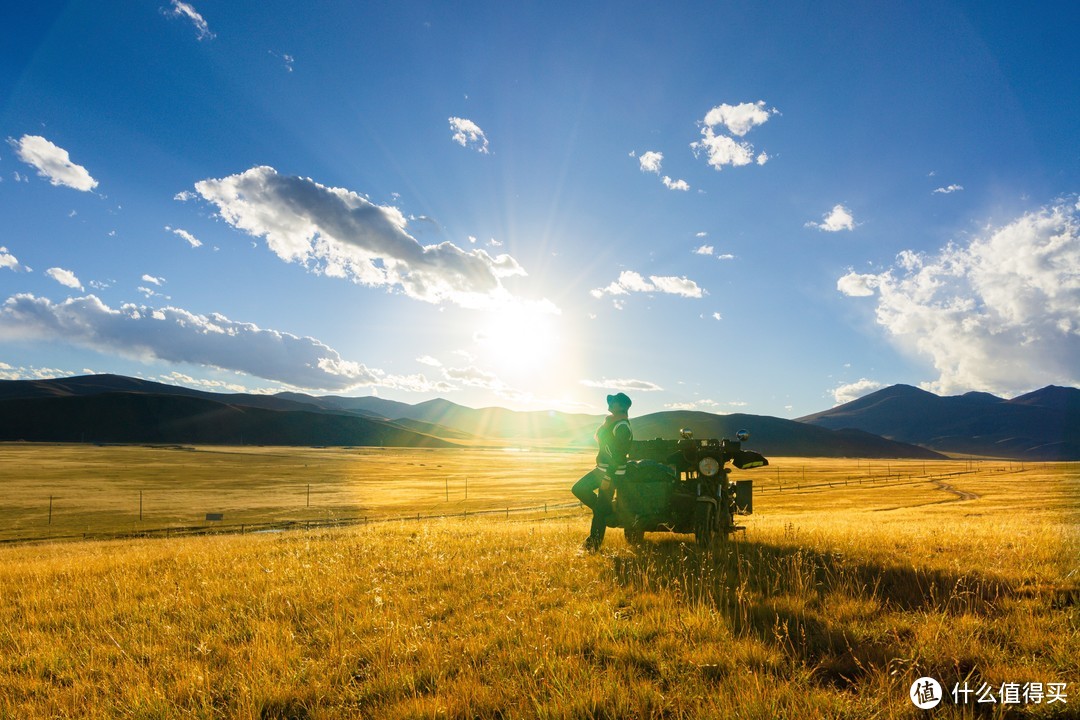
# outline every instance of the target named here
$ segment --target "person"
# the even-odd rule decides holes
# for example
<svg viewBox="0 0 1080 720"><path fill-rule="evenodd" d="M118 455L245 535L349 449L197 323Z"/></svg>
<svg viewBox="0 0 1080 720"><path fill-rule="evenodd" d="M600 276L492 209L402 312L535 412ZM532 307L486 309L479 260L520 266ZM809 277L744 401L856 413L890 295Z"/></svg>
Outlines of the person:
<svg viewBox="0 0 1080 720"><path fill-rule="evenodd" d="M590 533L583 546L587 551L595 552L599 550L604 538L608 516L612 510L612 502L616 485L625 475L633 435L627 414L632 403L626 394L621 392L607 397L609 415L595 433L598 449L595 467L573 485L572 492L583 504L593 511Z"/></svg>

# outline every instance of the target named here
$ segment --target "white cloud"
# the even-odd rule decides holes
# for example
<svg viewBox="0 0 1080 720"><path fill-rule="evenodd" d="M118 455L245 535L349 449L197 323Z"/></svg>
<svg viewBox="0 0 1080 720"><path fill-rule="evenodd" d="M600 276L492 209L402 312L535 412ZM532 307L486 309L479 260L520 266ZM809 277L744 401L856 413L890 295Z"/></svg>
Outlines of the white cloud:
<svg viewBox="0 0 1080 720"><path fill-rule="evenodd" d="M234 321L220 314L200 315L175 307L154 308L126 303L115 310L93 295L70 299L57 303L29 294L16 294L0 305L0 338L7 340L41 340L66 343L135 359L187 363L239 372L301 388L337 391L364 386L390 387L409 390L439 387L420 376L394 376L342 358L338 352L315 339L258 327L254 324Z"/></svg>
<svg viewBox="0 0 1080 720"><path fill-rule="evenodd" d="M192 248L196 248L201 247L203 243L189 232L185 230L177 228L173 228L169 226L165 226L165 230L173 233L187 241Z"/></svg>
<svg viewBox="0 0 1080 720"><path fill-rule="evenodd" d="M855 226L855 222L850 210L845 207L841 204L836 204L831 211L823 216L823 222L819 223L811 221L806 223L805 227L813 227L826 232L837 232L843 230L852 231Z"/></svg>
<svg viewBox="0 0 1080 720"><path fill-rule="evenodd" d="M707 237L708 233L704 231L700 231L696 233L696 237L702 238Z"/></svg>
<svg viewBox="0 0 1080 720"><path fill-rule="evenodd" d="M876 287L878 286L880 280L879 276L872 274L859 274L852 270L837 280L837 288L842 294L853 297L864 297L873 295Z"/></svg>
<svg viewBox="0 0 1080 720"><path fill-rule="evenodd" d="M647 280L637 272L631 271L623 271L617 280L613 282L606 287L594 289L590 293L593 297L600 298L606 295L625 295L631 292L656 292L679 295L685 297L699 298L703 296L704 292L695 282L684 277L662 276L650 276Z"/></svg>
<svg viewBox="0 0 1080 720"><path fill-rule="evenodd" d="M884 387L882 383L869 379L863 378L855 382L841 385L831 391L837 405L845 404Z"/></svg>
<svg viewBox="0 0 1080 720"><path fill-rule="evenodd" d="M715 312L712 314L712 318L718 321L719 321L723 320L722 315L720 312Z"/></svg>
<svg viewBox="0 0 1080 720"><path fill-rule="evenodd" d="M172 10L170 14L175 17L182 17L191 21L196 29L198 40L214 39L215 35L211 32L205 19L195 10L193 6L180 0L171 0L171 4Z"/></svg>
<svg viewBox="0 0 1080 720"><path fill-rule="evenodd" d="M7 268L16 271L22 270L23 266L19 262L15 256L9 252L7 248L0 246L0 268Z"/></svg>
<svg viewBox="0 0 1080 720"><path fill-rule="evenodd" d="M726 104L722 104L710 110L705 117L703 123L707 127L724 126L730 134L742 137L755 127L766 123L770 116L777 113L776 109L766 110L764 101L759 101L755 103L743 103L734 106Z"/></svg>
<svg viewBox="0 0 1080 720"><path fill-rule="evenodd" d="M197 198L197 195L193 192L185 190L175 194L173 199L178 201L183 202L189 201Z"/></svg>
<svg viewBox="0 0 1080 720"><path fill-rule="evenodd" d="M164 383L177 384L189 387L198 388L213 392L222 392L268 394L279 391L278 389L266 390L253 390L241 384L209 379L198 379L186 374L176 371L165 374L159 375L159 379Z"/></svg>
<svg viewBox="0 0 1080 720"><path fill-rule="evenodd" d="M640 156L639 160L640 170L643 172L649 172L659 174L663 158L663 154L655 151L647 151Z"/></svg>
<svg viewBox="0 0 1080 720"><path fill-rule="evenodd" d="M67 151L40 136L24 135L17 141L9 139L20 160L36 168L40 177L48 178L51 185L68 187L82 191L91 191L99 184L84 167L72 162Z"/></svg>
<svg viewBox="0 0 1080 720"><path fill-rule="evenodd" d="M72 271L56 267L46 269L45 274L60 284L70 288L82 290L83 286L76 276Z"/></svg>
<svg viewBox="0 0 1080 720"><path fill-rule="evenodd" d="M735 167L748 165L755 162L759 165L764 165L770 157L765 153L760 151L755 157L753 145L738 141L731 136L742 138L754 128L763 124L774 114L778 113L776 109L766 110L764 100L753 103L742 103L738 105L721 104L709 111L701 123L703 139L690 145L696 155L703 151L707 154L709 164L718 170L728 165ZM726 130L727 134L719 133L718 129Z"/></svg>
<svg viewBox="0 0 1080 720"><path fill-rule="evenodd" d="M53 368L25 367L27 366L14 367L4 362L0 362L0 380L32 380L47 379L72 376L77 373L71 371ZM91 371L84 370L82 374L95 374Z"/></svg>
<svg viewBox="0 0 1080 720"><path fill-rule="evenodd" d="M707 411L713 408L719 407L719 404L709 399L697 400L699 401L687 402L666 403L664 407L670 410L695 411Z"/></svg>
<svg viewBox="0 0 1080 720"><path fill-rule="evenodd" d="M423 247L407 231L407 221L399 208L376 205L351 190L326 187L307 178L283 176L270 167L256 167L237 175L198 182L195 187L201 196L218 207L223 218L231 225L254 236L265 238L269 248L285 262L299 262L311 271L328 276L346 278L365 286L398 288L411 298L433 303L449 301L468 308L491 307L515 300L501 284L501 278L527 275L524 269L508 254L491 255L479 248L467 252L448 242ZM539 304L557 312L551 302L543 300Z"/></svg>
<svg viewBox="0 0 1080 720"><path fill-rule="evenodd" d="M442 363L437 359L429 355L425 355L415 359L417 363L433 367L442 367Z"/></svg>
<svg viewBox="0 0 1080 720"><path fill-rule="evenodd" d="M939 187L932 191L932 193L937 194L950 194L957 191L961 191L964 189L962 185L952 184L946 187Z"/></svg>
<svg viewBox="0 0 1080 720"><path fill-rule="evenodd" d="M644 392L648 392L663 391L662 387L652 382L638 379L629 379L625 378L611 379L605 377L600 380L583 379L579 382L586 387L623 391Z"/></svg>
<svg viewBox="0 0 1080 720"><path fill-rule="evenodd" d="M704 244L693 250L694 254L711 256L714 253L715 249L713 246Z"/></svg>
<svg viewBox="0 0 1080 720"><path fill-rule="evenodd" d="M473 366L462 368L445 368L444 375L449 379L457 381L466 386L494 390L500 390L506 388L500 379L493 373L478 368Z"/></svg>
<svg viewBox="0 0 1080 720"><path fill-rule="evenodd" d="M463 147L471 147L484 155L488 153L488 140L483 130L474 122L468 119L453 117L449 117L449 123L453 132L452 139Z"/></svg>
<svg viewBox="0 0 1080 720"><path fill-rule="evenodd" d="M159 286L163 285L166 282L164 278L159 277L155 277L148 274L144 274L141 279L145 282Z"/></svg>
<svg viewBox="0 0 1080 720"><path fill-rule="evenodd" d="M726 254L721 254L717 255L717 259L722 260L731 260L735 259L735 255L728 253L724 253Z"/></svg>
<svg viewBox="0 0 1080 720"><path fill-rule="evenodd" d="M747 143L740 143L725 135L716 135L710 127L706 127L701 131L705 139L691 144L696 154L703 149L708 157L708 163L719 171L726 165L730 165L734 167L749 165L753 160L753 147Z"/></svg>
<svg viewBox="0 0 1080 720"><path fill-rule="evenodd" d="M847 294L876 293L876 319L901 345L930 358L940 376L926 387L945 394L974 390L1010 395L1048 384L1080 386L1080 208L1074 199L1029 212L1000 227L991 227L965 244L950 244L933 256L908 251L898 256L896 266L876 275L849 274L840 280L848 287Z"/></svg>
<svg viewBox="0 0 1080 720"><path fill-rule="evenodd" d="M690 188L689 184L684 180L681 179L674 182L669 176L665 176L661 179L663 183L668 189L682 191L688 191Z"/></svg>

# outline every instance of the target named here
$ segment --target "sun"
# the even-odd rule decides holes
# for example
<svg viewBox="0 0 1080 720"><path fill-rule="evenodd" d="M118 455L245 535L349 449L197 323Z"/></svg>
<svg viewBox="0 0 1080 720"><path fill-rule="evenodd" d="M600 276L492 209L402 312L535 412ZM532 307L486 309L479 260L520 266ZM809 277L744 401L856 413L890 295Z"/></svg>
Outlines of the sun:
<svg viewBox="0 0 1080 720"><path fill-rule="evenodd" d="M559 315L541 308L512 304L490 311L474 334L478 354L484 365L491 367L502 376L534 375L542 369L546 373L560 370L564 347L564 339Z"/></svg>

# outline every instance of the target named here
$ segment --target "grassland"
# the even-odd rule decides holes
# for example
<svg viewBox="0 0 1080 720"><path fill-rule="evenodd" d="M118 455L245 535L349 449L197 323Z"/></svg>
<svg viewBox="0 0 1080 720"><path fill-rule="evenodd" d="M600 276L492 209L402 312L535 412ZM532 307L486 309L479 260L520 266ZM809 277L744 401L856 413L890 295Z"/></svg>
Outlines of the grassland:
<svg viewBox="0 0 1080 720"><path fill-rule="evenodd" d="M125 541L37 543L0 548L0 717L489 718L754 718L1075 717L1080 701L1080 549L1077 469L1066 465L836 461L782 458L768 468L741 474L756 479L755 513L743 538L708 552L683 537L650 533L643 547L632 548L614 531L598 556L578 553L588 520L577 509L520 518L491 517L386 523L329 530ZM975 688L1013 683L1066 683L1067 703L945 704L930 712L917 711L908 700L908 687L922 675ZM522 463L520 453L485 458L498 479L519 465L530 470L512 484L471 480L469 502L511 505L507 492L525 484L535 500L563 498L583 459L564 456ZM354 475L359 507L398 512L400 485L371 472ZM438 452L415 461L444 472L465 470ZM299 466L326 452L324 471L337 451L311 451L292 457Z"/></svg>
<svg viewBox="0 0 1080 720"><path fill-rule="evenodd" d="M234 528L275 522L423 516L563 504L573 500L566 488L590 466L594 453L464 449L444 450L356 448L309 448L51 445L0 444L0 540L95 536L204 525L207 512L224 515L217 527Z"/></svg>

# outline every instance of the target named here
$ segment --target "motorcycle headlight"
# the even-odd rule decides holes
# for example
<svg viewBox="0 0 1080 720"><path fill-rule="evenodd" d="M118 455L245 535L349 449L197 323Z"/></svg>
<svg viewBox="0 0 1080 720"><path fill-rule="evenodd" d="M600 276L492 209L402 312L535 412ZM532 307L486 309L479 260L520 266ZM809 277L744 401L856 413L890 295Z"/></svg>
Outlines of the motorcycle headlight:
<svg viewBox="0 0 1080 720"><path fill-rule="evenodd" d="M700 459L698 466L699 471L703 476L712 477L718 474L721 466L719 461L714 457L708 456Z"/></svg>

